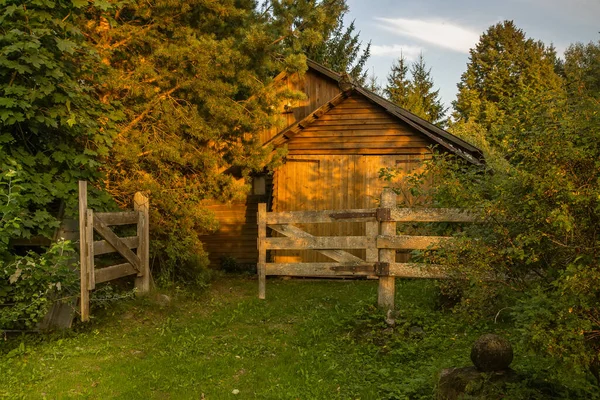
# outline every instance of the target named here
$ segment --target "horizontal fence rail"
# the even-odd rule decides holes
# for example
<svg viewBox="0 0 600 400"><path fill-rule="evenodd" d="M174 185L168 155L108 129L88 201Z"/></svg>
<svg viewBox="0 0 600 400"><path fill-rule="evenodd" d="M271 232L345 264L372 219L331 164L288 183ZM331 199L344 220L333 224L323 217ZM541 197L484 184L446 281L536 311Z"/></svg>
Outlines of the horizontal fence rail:
<svg viewBox="0 0 600 400"><path fill-rule="evenodd" d="M395 263L396 250L421 250L436 249L454 239L444 236L396 235L396 223L447 222L477 222L474 215L463 210L443 208L396 208L396 196L390 189L381 194L380 208L336 210L273 212L266 212L266 204L259 204L258 220L259 232L258 242L259 258L258 268L259 282L259 298L265 299L266 276L275 275L302 277L375 277L379 279L379 289L378 302L381 307L394 308L395 278L420 278L439 279L447 277L442 266L422 263ZM366 224L366 236L314 236L293 224L323 224L337 222L362 222ZM331 262L267 263L267 252L279 250L314 250L331 259ZM350 249L366 249L366 259L362 259L346 251ZM267 237L267 229L284 237Z"/></svg>
<svg viewBox="0 0 600 400"><path fill-rule="evenodd" d="M90 292L95 289L97 284L132 275L136 275L135 286L139 293L149 292L150 284L149 255L149 200L140 193L136 193L133 200L135 210L120 212L95 212L87 207L87 182L80 180L79 185L80 261L80 308L82 321L88 321L90 316L90 306L89 302ZM117 253L127 262L96 269L95 256ZM136 225L137 236L119 237L112 231L111 226L122 226L125 225ZM102 238L102 240L94 240L94 232Z"/></svg>

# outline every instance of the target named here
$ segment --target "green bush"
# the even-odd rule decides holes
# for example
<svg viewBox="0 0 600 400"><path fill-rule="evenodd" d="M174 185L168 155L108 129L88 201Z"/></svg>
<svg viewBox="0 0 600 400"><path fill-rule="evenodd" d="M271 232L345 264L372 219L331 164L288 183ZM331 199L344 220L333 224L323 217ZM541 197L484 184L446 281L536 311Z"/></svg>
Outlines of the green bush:
<svg viewBox="0 0 600 400"><path fill-rule="evenodd" d="M9 262L0 264L0 330L32 330L45 315L53 302L69 299L78 294L78 277L76 271L75 250L69 241L60 241L52 246L42 255L31 252L24 256L18 256Z"/></svg>

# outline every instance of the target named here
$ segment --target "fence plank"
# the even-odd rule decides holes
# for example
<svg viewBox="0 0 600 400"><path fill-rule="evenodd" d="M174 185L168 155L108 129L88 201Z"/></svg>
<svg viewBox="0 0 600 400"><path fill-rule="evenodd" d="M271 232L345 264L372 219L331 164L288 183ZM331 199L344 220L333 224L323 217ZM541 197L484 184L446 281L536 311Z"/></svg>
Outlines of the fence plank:
<svg viewBox="0 0 600 400"><path fill-rule="evenodd" d="M434 236L422 236L401 235L397 236L377 236L377 247L385 249L415 249L419 250L428 249L435 249L445 242L452 240L452 237Z"/></svg>
<svg viewBox="0 0 600 400"><path fill-rule="evenodd" d="M333 210L311 211L296 211L269 213L267 215L267 224L280 224L303 223L320 223L343 222L361 222L376 221L375 214L377 210L375 209L350 209L346 210ZM372 216L346 217L340 218L345 214L372 214Z"/></svg>
<svg viewBox="0 0 600 400"><path fill-rule="evenodd" d="M89 296L88 283L89 275L87 251L86 223L87 209L87 181L79 181L78 186L79 184L79 219L80 241L80 317L82 322L89 321ZM94 240L91 237L89 240Z"/></svg>
<svg viewBox="0 0 600 400"><path fill-rule="evenodd" d="M395 305L395 276L379 276L378 295L378 306L388 310L393 310ZM380 203L382 208L390 208L394 209L396 206L396 195L390 188L385 188L381 196L381 201ZM390 221L381 221L380 226L381 236L395 236L396 232L396 222ZM379 249L379 259L380 263L386 263L390 265L395 262L395 250L391 249Z"/></svg>
<svg viewBox="0 0 600 400"><path fill-rule="evenodd" d="M95 270L95 279L96 283L100 283L120 278L126 276L136 274L138 273L138 270L133 267L130 263L125 263L98 269Z"/></svg>
<svg viewBox="0 0 600 400"><path fill-rule="evenodd" d="M376 238L371 238L359 236L347 236L325 237L314 237L296 238L269 238L265 239L265 245L267 249L278 250L304 250L308 249L312 250L325 249L360 249L375 246Z"/></svg>
<svg viewBox="0 0 600 400"><path fill-rule="evenodd" d="M369 263L363 262L362 264L350 263L269 263L265 265L266 275L301 276L301 277L320 276L370 276L375 275L375 263Z"/></svg>
<svg viewBox="0 0 600 400"><path fill-rule="evenodd" d="M397 208L393 207L391 214L392 220L399 222L475 222L476 220L475 216L471 213L459 209L437 208Z"/></svg>
<svg viewBox="0 0 600 400"><path fill-rule="evenodd" d="M133 199L135 212L138 214L137 229L137 236L139 244L137 248L136 254L140 261L140 267L134 284L139 294L150 292L150 286L149 250L149 199L140 192L136 192Z"/></svg>
<svg viewBox="0 0 600 400"><path fill-rule="evenodd" d="M93 232L93 217L94 213L92 209L87 209L86 216L86 223L85 221L86 229L86 245L85 243L86 251L87 262L88 282L88 290L95 290L95 276L94 272L95 266L94 257L95 255L94 251Z"/></svg>
<svg viewBox="0 0 600 400"><path fill-rule="evenodd" d="M109 212L95 213L95 216L99 218L104 224L108 226L123 225L138 224L138 211L126 211L124 212Z"/></svg>
<svg viewBox="0 0 600 400"><path fill-rule="evenodd" d="M355 256L345 251L339 250L316 250L320 253L332 259L337 262L348 262L361 263L365 261L360 258ZM269 225L270 228L284 235L289 237L306 238L313 238L314 236L294 226L290 225L285 225L275 224L273 225Z"/></svg>
<svg viewBox="0 0 600 400"><path fill-rule="evenodd" d="M93 219L94 229L107 241L130 263L139 271L141 267L140 266L140 258L127 247L120 239L107 225L94 214Z"/></svg>
<svg viewBox="0 0 600 400"><path fill-rule="evenodd" d="M414 263L394 263L389 266L390 275L403 278L417 278L440 279L446 278L447 276L441 265Z"/></svg>
<svg viewBox="0 0 600 400"><path fill-rule="evenodd" d="M258 241L257 245L258 247L259 257L257 266L259 286L259 299L265 299L266 293L266 270L265 266L266 262L266 248L264 244L266 239L267 225L266 219L267 214L266 203L259 203L257 216L258 222Z"/></svg>
<svg viewBox="0 0 600 400"><path fill-rule="evenodd" d="M104 240L99 241L94 241L94 255L100 255L117 252L117 250L108 242ZM131 249L139 246L139 236L134 236L132 237L128 237L120 238L121 241Z"/></svg>

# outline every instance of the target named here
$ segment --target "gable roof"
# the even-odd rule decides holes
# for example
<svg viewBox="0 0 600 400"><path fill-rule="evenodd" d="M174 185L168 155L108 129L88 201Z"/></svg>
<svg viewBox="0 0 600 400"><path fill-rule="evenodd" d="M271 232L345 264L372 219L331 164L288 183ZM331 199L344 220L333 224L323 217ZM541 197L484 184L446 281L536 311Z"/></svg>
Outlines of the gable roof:
<svg viewBox="0 0 600 400"><path fill-rule="evenodd" d="M303 119L285 128L265 143L264 146L272 145L278 146L284 143L336 106L340 104L355 92L381 107L387 112L418 131L446 150L474 164L479 165L483 163L483 154L481 150L461 139L417 116L405 109L362 87L352 85L351 89L341 93L320 107L316 109ZM310 69L339 83L343 76L326 67L311 60L307 60L307 64Z"/></svg>

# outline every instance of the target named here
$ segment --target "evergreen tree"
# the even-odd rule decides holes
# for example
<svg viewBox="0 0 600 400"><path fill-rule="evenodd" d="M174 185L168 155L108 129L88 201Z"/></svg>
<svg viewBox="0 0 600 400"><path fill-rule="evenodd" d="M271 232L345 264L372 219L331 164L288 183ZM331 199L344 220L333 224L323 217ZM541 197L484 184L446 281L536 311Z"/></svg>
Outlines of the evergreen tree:
<svg viewBox="0 0 600 400"><path fill-rule="evenodd" d="M446 109L441 101L439 97L439 90L433 90L434 85L431 76L431 69L427 69L422 53L420 54L418 60L412 64L411 71L412 79L409 85L409 91L407 101L407 109L416 115L430 122L441 126L445 124L444 120Z"/></svg>
<svg viewBox="0 0 600 400"><path fill-rule="evenodd" d="M548 91L559 90L561 86L561 80L556 71L556 55L552 47L547 48L543 43L526 37L523 31L517 28L512 21L505 21L491 27L482 35L478 44L471 50L466 72L461 77L457 99L453 104L455 111L453 115L455 120L464 122L470 120L482 125L488 130L503 119L515 98L519 98L519 104L524 96L532 99Z"/></svg>
<svg viewBox="0 0 600 400"><path fill-rule="evenodd" d="M257 132L273 123L278 96L270 82L275 74L283 69L302 72L306 67L303 49L322 40L323 26L334 23L344 6L344 2L318 3L311 1L270 1L259 11L252 0L185 1L158 0L153 2L138 1L125 6L114 13L93 13L85 27L112 73L102 89L107 102L122 102L128 113L116 139L107 173L108 190L122 203L128 202L133 192L141 190L150 194L152 205L152 253L157 267L180 279L193 279L195 275L192 266L206 262L199 236L217 227L210 213L199 205L202 199L232 200L244 196L248 187L246 182L222 171L237 169L244 177L252 170L261 170L267 162L267 151L261 147Z"/></svg>
<svg viewBox="0 0 600 400"><path fill-rule="evenodd" d="M320 63L338 72L347 72L357 84L364 85L367 81L367 72L365 69L366 62L370 56L370 41L361 52L360 33L354 33L356 27L353 20L348 27L344 27L344 21L345 11L339 15L335 28L330 32L326 32L326 39L318 45L309 47L307 51L308 58Z"/></svg>
<svg viewBox="0 0 600 400"><path fill-rule="evenodd" d="M387 99L401 107L406 108L410 82L408 78L408 66L405 57L401 54L400 58L392 64L392 67L387 79L388 83L384 91Z"/></svg>
<svg viewBox="0 0 600 400"><path fill-rule="evenodd" d="M431 75L431 69L427 69L422 53L416 62L413 63L410 69L411 75L411 79L407 78L408 69L405 58L401 56L396 63L392 64L392 69L388 77L388 82L385 92L389 100L418 116L434 124L441 126L445 125L445 113L447 109L444 106L439 97L439 90L433 90L434 84Z"/></svg>

